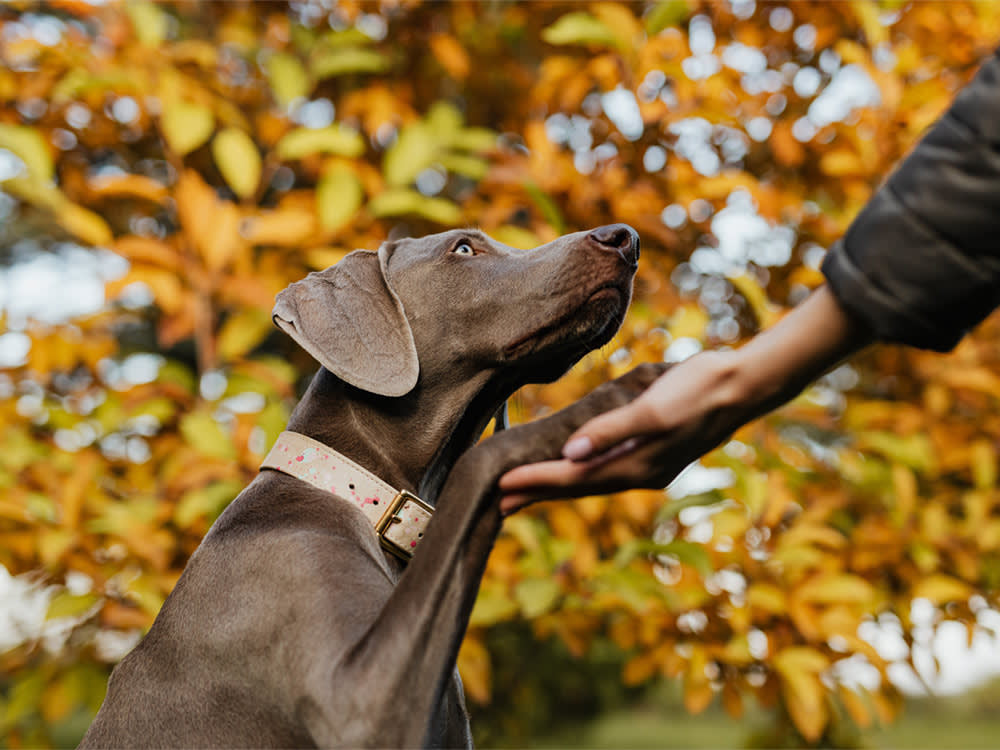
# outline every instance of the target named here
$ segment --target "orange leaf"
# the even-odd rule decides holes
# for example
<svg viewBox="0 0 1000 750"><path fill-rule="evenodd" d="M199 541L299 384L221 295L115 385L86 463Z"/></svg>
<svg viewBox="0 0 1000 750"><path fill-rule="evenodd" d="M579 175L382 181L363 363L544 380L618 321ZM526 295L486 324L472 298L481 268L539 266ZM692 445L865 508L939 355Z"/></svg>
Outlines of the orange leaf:
<svg viewBox="0 0 1000 750"><path fill-rule="evenodd" d="M156 203L161 203L169 196L165 185L147 176L132 174L116 175L104 175L92 178L88 183L88 187L94 196L98 198L113 197L127 197L143 199Z"/></svg>
<svg viewBox="0 0 1000 750"><path fill-rule="evenodd" d="M470 61L466 51L454 36L446 33L438 33L431 36L430 41L430 47L434 56L451 77L461 80L465 79L470 71Z"/></svg>

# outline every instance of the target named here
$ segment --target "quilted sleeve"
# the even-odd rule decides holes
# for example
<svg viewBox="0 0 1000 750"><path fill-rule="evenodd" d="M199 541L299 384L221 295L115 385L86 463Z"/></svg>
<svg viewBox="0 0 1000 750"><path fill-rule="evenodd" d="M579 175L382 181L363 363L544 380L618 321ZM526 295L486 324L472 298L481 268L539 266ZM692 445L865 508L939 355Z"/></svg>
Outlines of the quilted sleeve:
<svg viewBox="0 0 1000 750"><path fill-rule="evenodd" d="M862 210L843 237L830 249L822 269L832 290L845 308L867 324L879 339L944 352L954 347L964 334L1000 304L1000 58L996 54L985 63L971 83L961 91L948 111L930 130Z"/></svg>

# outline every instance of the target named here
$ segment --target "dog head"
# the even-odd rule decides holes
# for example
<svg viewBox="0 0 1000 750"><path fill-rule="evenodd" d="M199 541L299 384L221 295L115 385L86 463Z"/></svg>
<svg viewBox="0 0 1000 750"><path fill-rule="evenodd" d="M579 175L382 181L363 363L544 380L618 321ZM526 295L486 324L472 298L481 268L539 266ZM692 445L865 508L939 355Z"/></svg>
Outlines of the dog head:
<svg viewBox="0 0 1000 750"><path fill-rule="evenodd" d="M273 312L274 322L336 376L358 388L384 396L398 397L409 393L420 379L463 378L475 372L506 370L519 382L547 382L558 377L587 352L608 342L620 326L629 302L639 251L639 237L629 226L618 224L567 235L532 250L518 250L499 243L478 230L454 230L424 237L385 242L377 252L355 251L333 266L292 285L279 294Z"/></svg>

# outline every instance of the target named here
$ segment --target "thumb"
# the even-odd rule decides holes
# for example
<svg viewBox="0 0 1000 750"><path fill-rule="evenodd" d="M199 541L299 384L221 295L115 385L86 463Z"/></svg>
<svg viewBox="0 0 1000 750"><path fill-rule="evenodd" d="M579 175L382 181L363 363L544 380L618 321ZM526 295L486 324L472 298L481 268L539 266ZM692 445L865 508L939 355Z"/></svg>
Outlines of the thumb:
<svg viewBox="0 0 1000 750"><path fill-rule="evenodd" d="M657 427L649 411L642 403L641 398L629 404L602 414L588 421L572 434L565 444L562 452L564 457L574 461L584 461L605 452L628 439L656 431Z"/></svg>

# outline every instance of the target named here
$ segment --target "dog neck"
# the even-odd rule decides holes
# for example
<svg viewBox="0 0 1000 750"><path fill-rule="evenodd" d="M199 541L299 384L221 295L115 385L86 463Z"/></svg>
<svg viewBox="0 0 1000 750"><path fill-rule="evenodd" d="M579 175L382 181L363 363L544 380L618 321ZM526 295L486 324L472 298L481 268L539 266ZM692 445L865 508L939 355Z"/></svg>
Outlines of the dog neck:
<svg viewBox="0 0 1000 750"><path fill-rule="evenodd" d="M476 441L505 397L489 372L459 382L435 383L433 378L422 379L410 394L396 398L378 396L349 385L321 367L290 418L287 429L306 435L341 453L394 487L415 493L433 505L444 480L457 458Z"/></svg>

